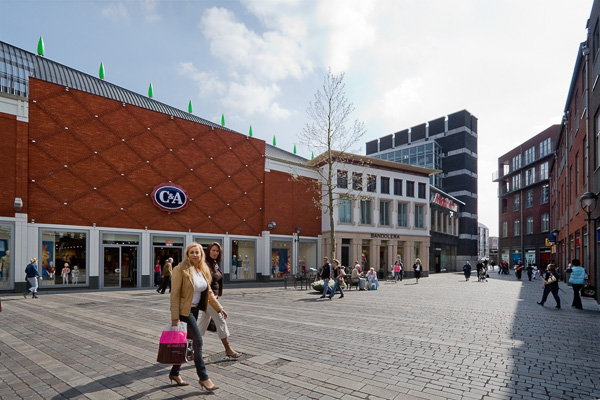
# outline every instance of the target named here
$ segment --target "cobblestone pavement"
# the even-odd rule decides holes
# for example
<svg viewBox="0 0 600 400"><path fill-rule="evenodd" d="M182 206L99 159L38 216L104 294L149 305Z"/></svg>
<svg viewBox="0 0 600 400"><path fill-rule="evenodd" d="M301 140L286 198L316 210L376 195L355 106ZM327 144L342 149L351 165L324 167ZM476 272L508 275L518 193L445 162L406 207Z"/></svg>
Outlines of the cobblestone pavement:
<svg viewBox="0 0 600 400"><path fill-rule="evenodd" d="M41 294L39 299L25 299L21 296L3 296L0 317L0 399L183 399L208 396L232 399L600 399L600 308L593 300L584 300L584 311L571 309L572 289L562 284L563 309L555 309L552 297L543 308L535 303L541 299L541 281L516 281L514 276L499 276L493 271L489 283L465 282L461 274L439 274L416 281L383 282L377 291L346 291L344 299L321 300L317 292L257 284L250 288L227 285L222 302L229 313L230 341L236 350L246 353L239 361L226 361L219 338L208 332L203 343L210 377L221 389L210 395L199 386L193 365L185 365L181 375L191 383L190 387L169 386L168 367L155 363L161 329L169 322L168 295L159 295L153 289L139 290Z"/></svg>

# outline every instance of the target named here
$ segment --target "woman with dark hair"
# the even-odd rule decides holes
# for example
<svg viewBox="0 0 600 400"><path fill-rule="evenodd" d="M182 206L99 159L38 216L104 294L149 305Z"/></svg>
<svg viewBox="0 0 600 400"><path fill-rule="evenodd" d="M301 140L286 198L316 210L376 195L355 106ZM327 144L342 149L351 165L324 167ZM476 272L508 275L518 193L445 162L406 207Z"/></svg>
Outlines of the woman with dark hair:
<svg viewBox="0 0 600 400"><path fill-rule="evenodd" d="M544 306L545 303L549 294L551 292L556 302L555 308L561 309L560 298L558 294L559 289L558 276L556 270L556 266L553 264L548 264L546 273L544 279L543 285L544 289L543 296L541 302L538 302L539 305Z"/></svg>
<svg viewBox="0 0 600 400"><path fill-rule="evenodd" d="M242 353L233 350L228 342L229 332L227 324L222 315L209 307L206 313L203 313L199 322L200 333L204 335L212 318L216 326L216 331L224 346L227 357L234 359L241 357ZM206 261L211 274L211 281L210 286L217 299L222 296L223 290L223 275L219 267L222 257L222 246L217 242L213 242L208 246L207 253L207 257Z"/></svg>
<svg viewBox="0 0 600 400"><path fill-rule="evenodd" d="M171 280L170 306L172 326L177 326L180 321L187 322L187 335L193 339L194 361L200 385L211 392L219 388L211 382L208 376L202 355L202 338L197 323L199 313L206 314L207 309L213 309L226 319L227 314L214 295L210 286L212 280L210 270L205 261L205 255L201 246L197 243L193 242L186 247L183 261L173 269ZM168 378L179 386L189 385L180 376L181 365L173 365Z"/></svg>

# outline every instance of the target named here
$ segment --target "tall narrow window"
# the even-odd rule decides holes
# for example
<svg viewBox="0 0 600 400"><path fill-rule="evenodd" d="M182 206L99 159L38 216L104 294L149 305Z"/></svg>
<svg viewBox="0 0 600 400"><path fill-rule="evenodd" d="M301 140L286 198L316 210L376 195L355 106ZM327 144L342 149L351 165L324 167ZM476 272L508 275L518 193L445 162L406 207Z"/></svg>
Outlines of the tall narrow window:
<svg viewBox="0 0 600 400"><path fill-rule="evenodd" d="M367 225L371 225L372 223L371 215L372 209L372 202L373 201L364 199L360 201L361 223L362 224Z"/></svg>
<svg viewBox="0 0 600 400"><path fill-rule="evenodd" d="M424 183L418 183L418 198L425 199L426 197L426 184Z"/></svg>
<svg viewBox="0 0 600 400"><path fill-rule="evenodd" d="M533 189L526 191L526 208L531 208L533 205Z"/></svg>
<svg viewBox="0 0 600 400"><path fill-rule="evenodd" d="M541 204L545 204L549 202L549 185L543 185L541 188L541 197L540 202ZM560 195L556 198L560 199Z"/></svg>
<svg viewBox="0 0 600 400"><path fill-rule="evenodd" d="M414 223L415 228L424 228L424 206L415 204L415 208Z"/></svg>
<svg viewBox="0 0 600 400"><path fill-rule="evenodd" d="M513 205L513 211L519 211L520 209L520 195L518 194L514 196Z"/></svg>
<svg viewBox="0 0 600 400"><path fill-rule="evenodd" d="M545 180L549 179L548 164L549 166L548 162L547 162L540 164L540 174L539 179L541 180Z"/></svg>
<svg viewBox="0 0 600 400"><path fill-rule="evenodd" d="M380 178L381 182L381 193L384 194L389 194L390 192L390 178L386 177L382 177Z"/></svg>
<svg viewBox="0 0 600 400"><path fill-rule="evenodd" d="M343 197L339 199L338 203L339 213L339 217L340 223L352 223L352 199Z"/></svg>
<svg viewBox="0 0 600 400"><path fill-rule="evenodd" d="M541 231L544 232L548 232L549 230L549 213L544 213L542 214L541 215Z"/></svg>
<svg viewBox="0 0 600 400"><path fill-rule="evenodd" d="M380 203L380 225L389 226L390 224L390 202L388 201L381 200Z"/></svg>
<svg viewBox="0 0 600 400"><path fill-rule="evenodd" d="M406 181L406 196L409 197L414 197L414 182L412 181Z"/></svg>
<svg viewBox="0 0 600 400"><path fill-rule="evenodd" d="M363 177L362 173L353 172L352 177L352 189L356 190L361 191L363 187L363 185L362 181Z"/></svg>
<svg viewBox="0 0 600 400"><path fill-rule="evenodd" d="M398 206L398 226L401 227L407 227L408 225L408 217L407 204L405 203L400 203L399 201Z"/></svg>
<svg viewBox="0 0 600 400"><path fill-rule="evenodd" d="M515 236L519 236L520 234L520 221L519 219L515 219L513 222L513 235Z"/></svg>
<svg viewBox="0 0 600 400"><path fill-rule="evenodd" d="M402 185L403 181L400 179L394 179L394 195L401 196L402 196L403 192L402 189Z"/></svg>
<svg viewBox="0 0 600 400"><path fill-rule="evenodd" d="M509 222L506 221L502 222L502 235L503 237L507 237L508 235L508 223Z"/></svg>
<svg viewBox="0 0 600 400"><path fill-rule="evenodd" d="M533 225L534 227L534 223L533 216L529 216L526 220L526 234L531 235L529 234L533 234L534 230Z"/></svg>
<svg viewBox="0 0 600 400"><path fill-rule="evenodd" d="M377 176L375 175L367 175L367 191L370 192L376 192L376 190L377 184L376 186L377 180Z"/></svg>
<svg viewBox="0 0 600 400"><path fill-rule="evenodd" d="M337 187L346 189L348 186L348 171L341 170L337 170Z"/></svg>

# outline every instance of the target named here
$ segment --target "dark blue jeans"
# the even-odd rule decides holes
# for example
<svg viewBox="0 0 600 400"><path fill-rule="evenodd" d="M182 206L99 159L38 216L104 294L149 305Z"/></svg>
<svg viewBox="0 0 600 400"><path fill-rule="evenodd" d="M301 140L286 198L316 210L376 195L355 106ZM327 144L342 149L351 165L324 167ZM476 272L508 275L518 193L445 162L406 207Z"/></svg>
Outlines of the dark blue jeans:
<svg viewBox="0 0 600 400"><path fill-rule="evenodd" d="M180 320L187 323L187 337L193 339L194 358L194 362L199 379L203 381L210 379L207 374L205 364L202 355L202 347L203 343L199 328L197 323L199 310L198 308L192 307L190 315L186 317L181 315L179 317ZM179 376L179 371L182 365L173 365L169 375Z"/></svg>
<svg viewBox="0 0 600 400"><path fill-rule="evenodd" d="M337 278L339 279L335 279L335 283L332 291L329 297L332 298L335 294L337 289L339 289L342 297L344 294L339 282L341 278Z"/></svg>
<svg viewBox="0 0 600 400"><path fill-rule="evenodd" d="M582 309L582 301L580 296L580 292L584 285L582 284L572 284L573 291L574 295L572 306L576 307L574 308Z"/></svg>
<svg viewBox="0 0 600 400"><path fill-rule="evenodd" d="M559 289L558 285L549 285L544 288L543 296L541 301L542 305L546 302L548 295L550 292L552 293L557 305L560 306L560 298L558 294Z"/></svg>

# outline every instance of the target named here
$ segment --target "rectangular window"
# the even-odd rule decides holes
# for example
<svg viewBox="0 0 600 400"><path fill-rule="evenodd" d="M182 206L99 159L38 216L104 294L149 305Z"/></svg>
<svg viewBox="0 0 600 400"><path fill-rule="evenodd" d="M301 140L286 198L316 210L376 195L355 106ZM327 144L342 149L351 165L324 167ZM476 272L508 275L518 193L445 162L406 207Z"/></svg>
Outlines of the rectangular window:
<svg viewBox="0 0 600 400"><path fill-rule="evenodd" d="M512 171L515 171L521 168L521 156L520 154L512 158Z"/></svg>
<svg viewBox="0 0 600 400"><path fill-rule="evenodd" d="M407 192L406 196L409 197L414 197L414 182L412 181L406 181L406 192Z"/></svg>
<svg viewBox="0 0 600 400"><path fill-rule="evenodd" d="M382 177L380 178L381 182L381 193L385 194L389 194L390 192L390 178L386 177Z"/></svg>
<svg viewBox="0 0 600 400"><path fill-rule="evenodd" d="M541 231L544 232L548 232L549 230L549 213L542 213L541 216Z"/></svg>
<svg viewBox="0 0 600 400"><path fill-rule="evenodd" d="M535 147L531 147L525 151L525 165L527 165L534 161L535 161Z"/></svg>
<svg viewBox="0 0 600 400"><path fill-rule="evenodd" d="M541 180L545 180L549 179L548 162L546 162L540 165L540 174L539 179Z"/></svg>
<svg viewBox="0 0 600 400"><path fill-rule="evenodd" d="M534 223L533 216L529 216L526 220L526 234L533 234L533 229L534 231L533 225Z"/></svg>
<svg viewBox="0 0 600 400"><path fill-rule="evenodd" d="M402 196L403 193L402 186L403 181L400 179L394 179L394 195L401 196Z"/></svg>
<svg viewBox="0 0 600 400"><path fill-rule="evenodd" d="M426 184L424 183L418 183L418 198L425 199L426 197Z"/></svg>
<svg viewBox="0 0 600 400"><path fill-rule="evenodd" d="M399 201L398 206L398 226L401 227L407 227L408 225L408 215L407 204L405 203L400 203Z"/></svg>
<svg viewBox="0 0 600 400"><path fill-rule="evenodd" d="M388 201L380 200L380 225L387 226L391 225L390 224L390 204L392 204Z"/></svg>
<svg viewBox="0 0 600 400"><path fill-rule="evenodd" d="M519 174L512 177L512 191L520 189L521 185L521 178L520 174Z"/></svg>
<svg viewBox="0 0 600 400"><path fill-rule="evenodd" d="M516 195L514 196L513 205L513 211L516 211L520 210L520 195Z"/></svg>
<svg viewBox="0 0 600 400"><path fill-rule="evenodd" d="M541 204L545 204L549 202L549 185L543 185L541 189L541 197L540 202Z"/></svg>
<svg viewBox="0 0 600 400"><path fill-rule="evenodd" d="M521 220L517 219L513 221L513 235L515 236L519 236L520 234L520 221Z"/></svg>
<svg viewBox="0 0 600 400"><path fill-rule="evenodd" d="M362 173L359 173L353 172L352 177L352 189L360 191L362 191L363 185L362 180L363 176Z"/></svg>
<svg viewBox="0 0 600 400"><path fill-rule="evenodd" d="M348 171L341 170L337 170L337 187L347 189L348 187Z"/></svg>
<svg viewBox="0 0 600 400"><path fill-rule="evenodd" d="M541 158L551 153L551 138L547 138L539 144L539 157Z"/></svg>
<svg viewBox="0 0 600 400"><path fill-rule="evenodd" d="M525 181L525 186L527 186L533 184L535 181L535 167L531 168L526 170Z"/></svg>
<svg viewBox="0 0 600 400"><path fill-rule="evenodd" d="M503 237L507 237L508 235L507 221L504 221L502 224L502 235Z"/></svg>
<svg viewBox="0 0 600 400"><path fill-rule="evenodd" d="M376 192L376 188L377 186L376 184L377 180L377 176L375 175L367 175L367 191L370 192Z"/></svg>
<svg viewBox="0 0 600 400"><path fill-rule="evenodd" d="M342 197L344 198L339 198L338 209L339 207L339 219L340 223L352 223L352 199Z"/></svg>
<svg viewBox="0 0 600 400"><path fill-rule="evenodd" d="M41 286L47 286L87 284L87 233L79 231L65 231L44 230L40 231L41 239L41 255L38 270L42 277ZM125 271L119 272L125 262L119 258L119 247L114 247L116 257L104 259L104 285L109 286L112 281L107 276L107 268L111 272L110 276L114 278L114 282L120 282L120 276L131 271L136 265L131 261L130 268Z"/></svg>
<svg viewBox="0 0 600 400"><path fill-rule="evenodd" d="M372 223L371 215L372 205L372 201L370 200L361 200L360 203L361 220L360 223L364 225L371 225Z"/></svg>
<svg viewBox="0 0 600 400"><path fill-rule="evenodd" d="M424 228L424 206L415 204L414 224L415 228Z"/></svg>
<svg viewBox="0 0 600 400"><path fill-rule="evenodd" d="M526 194L526 208L531 208L533 205L533 190L528 190Z"/></svg>

